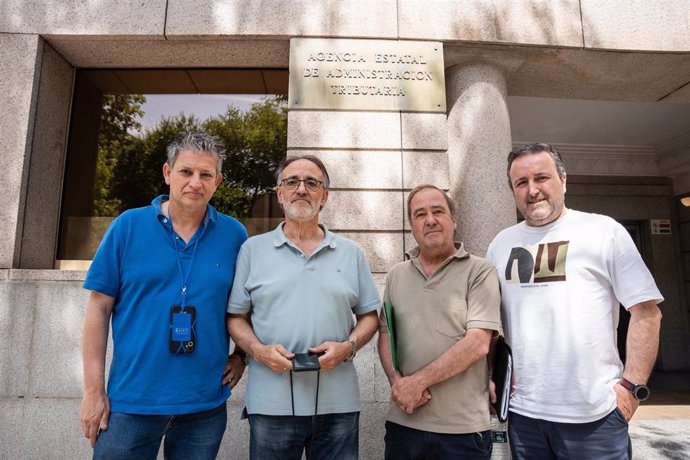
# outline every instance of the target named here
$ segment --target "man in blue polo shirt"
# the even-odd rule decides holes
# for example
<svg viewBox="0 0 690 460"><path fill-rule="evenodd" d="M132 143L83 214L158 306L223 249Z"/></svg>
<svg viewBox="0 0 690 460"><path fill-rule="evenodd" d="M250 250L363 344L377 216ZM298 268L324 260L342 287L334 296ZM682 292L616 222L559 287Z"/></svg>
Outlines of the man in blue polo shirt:
<svg viewBox="0 0 690 460"><path fill-rule="evenodd" d="M168 158L162 173L171 193L155 198L150 206L126 211L113 222L100 245L84 283L85 288L91 290L86 309L82 347L84 374L84 393L80 417L83 435L91 440L94 458L122 458L155 459L163 437L166 459L212 459L216 457L226 425L226 401L244 371L244 362L238 350L228 358L229 340L225 327L225 309L232 284L238 250L247 237L246 229L236 220L218 212L208 203L221 180L222 152L215 139L204 133L183 133L168 148ZM106 346L111 319L113 335L113 356L106 392L104 374Z"/></svg>
<svg viewBox="0 0 690 460"><path fill-rule="evenodd" d="M241 248L228 309L228 326L233 339L249 354L249 376L245 400L250 426L250 459L301 459L305 448L310 459L355 459L358 455L360 396L356 372L352 361L357 350L369 341L377 329L377 310L380 300L367 263L360 248L352 241L335 235L319 222L319 213L328 198L329 179L325 166L318 158L309 155L300 157L289 157L277 168L277 195L285 214L285 220L272 232L250 238ZM314 372L299 372L302 354L310 352L318 356L318 365L313 361L306 366ZM355 326L352 313L358 318Z"/></svg>

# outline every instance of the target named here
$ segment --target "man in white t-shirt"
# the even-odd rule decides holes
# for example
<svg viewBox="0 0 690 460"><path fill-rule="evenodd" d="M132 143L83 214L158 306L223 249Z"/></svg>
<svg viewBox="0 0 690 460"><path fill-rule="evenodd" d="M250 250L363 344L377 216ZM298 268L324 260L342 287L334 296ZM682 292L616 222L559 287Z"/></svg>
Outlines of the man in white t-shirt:
<svg viewBox="0 0 690 460"><path fill-rule="evenodd" d="M641 401L650 396L646 384L657 355L661 314L658 305L663 299L626 229L609 217L565 208L566 170L559 153L549 144L532 144L515 148L508 156L508 177L517 207L526 220L500 232L489 246L487 257L497 268L502 290L502 315L506 337L512 348L514 361L514 383L508 432L513 459L629 459L632 453L627 425ZM620 303L630 312L625 366L620 360L615 343Z"/></svg>

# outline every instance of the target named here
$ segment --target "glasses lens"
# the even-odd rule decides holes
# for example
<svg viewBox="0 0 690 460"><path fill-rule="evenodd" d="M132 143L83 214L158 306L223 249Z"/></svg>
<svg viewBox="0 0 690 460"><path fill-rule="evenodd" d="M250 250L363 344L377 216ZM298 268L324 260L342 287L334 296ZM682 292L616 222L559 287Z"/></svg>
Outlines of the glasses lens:
<svg viewBox="0 0 690 460"><path fill-rule="evenodd" d="M298 179L294 178L288 178L290 179L285 179L283 182L284 187L289 190L291 190L296 189L299 185L300 181Z"/></svg>
<svg viewBox="0 0 690 460"><path fill-rule="evenodd" d="M305 187L308 191L315 191L317 190L319 186L319 182L317 180L313 179L308 179L304 181Z"/></svg>
<svg viewBox="0 0 690 460"><path fill-rule="evenodd" d="M318 190L321 184L321 182L315 179L310 179L300 180L296 178L283 179L282 183L283 187L287 190L296 190L299 186L300 182L304 182L304 186L307 191L313 192Z"/></svg>

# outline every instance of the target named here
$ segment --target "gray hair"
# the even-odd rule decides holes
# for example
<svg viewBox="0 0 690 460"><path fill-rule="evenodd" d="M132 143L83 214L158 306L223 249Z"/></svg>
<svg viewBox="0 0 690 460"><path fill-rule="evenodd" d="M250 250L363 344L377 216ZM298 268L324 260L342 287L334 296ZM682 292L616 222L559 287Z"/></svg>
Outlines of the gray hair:
<svg viewBox="0 0 690 460"><path fill-rule="evenodd" d="M324 190L328 190L330 186L330 179L328 173L324 164L319 158L313 155L304 155L300 156L291 156L287 157L280 163L276 169L275 175L276 181L276 186L280 186L282 172L286 169L288 165L298 160L307 160L315 164L319 168L322 173L323 177L323 186Z"/></svg>
<svg viewBox="0 0 690 460"><path fill-rule="evenodd" d="M534 144L529 144L517 146L509 153L507 161L508 161L507 172L509 185L512 191L512 183L510 177L510 170L513 162L516 159L529 154L537 154L545 151L553 160L556 166L558 174L561 178L566 175L566 168L559 151L550 144L544 143L532 143Z"/></svg>
<svg viewBox="0 0 690 460"><path fill-rule="evenodd" d="M167 163L172 169L178 156L181 151L191 151L196 153L209 155L216 159L216 165L217 173L221 173L223 161L225 157L225 151L219 139L205 132L183 132L176 136L172 143L167 146Z"/></svg>

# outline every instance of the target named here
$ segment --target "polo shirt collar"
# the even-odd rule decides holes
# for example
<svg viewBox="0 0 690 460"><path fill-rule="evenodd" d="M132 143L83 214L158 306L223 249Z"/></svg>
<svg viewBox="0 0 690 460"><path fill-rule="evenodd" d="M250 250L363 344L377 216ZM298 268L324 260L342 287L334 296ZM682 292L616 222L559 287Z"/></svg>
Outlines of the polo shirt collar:
<svg viewBox="0 0 690 460"><path fill-rule="evenodd" d="M464 244L459 241L455 241L454 244L456 248L456 252L449 258L454 258L461 259L469 257L469 253L464 249ZM419 256L420 250L418 246L415 247L406 252L405 255L407 259L417 259Z"/></svg>
<svg viewBox="0 0 690 460"><path fill-rule="evenodd" d="M336 248L336 239L334 234L323 224L319 222L319 226L324 232L324 237L317 247L314 251L314 254L324 247L329 247L332 249ZM273 242L275 247L279 247L283 245L290 245L292 244L286 236L283 229L286 221L282 221L273 232L274 234L274 238Z"/></svg>
<svg viewBox="0 0 690 460"><path fill-rule="evenodd" d="M163 212L161 207L163 202L169 201L169 195L162 194L153 199L151 203L154 209L159 220L160 221L167 217ZM206 213L204 217L203 224L205 225L209 223L209 221L215 223L217 220L218 215L218 211L212 206L208 203Z"/></svg>

